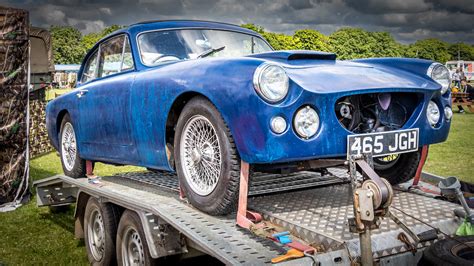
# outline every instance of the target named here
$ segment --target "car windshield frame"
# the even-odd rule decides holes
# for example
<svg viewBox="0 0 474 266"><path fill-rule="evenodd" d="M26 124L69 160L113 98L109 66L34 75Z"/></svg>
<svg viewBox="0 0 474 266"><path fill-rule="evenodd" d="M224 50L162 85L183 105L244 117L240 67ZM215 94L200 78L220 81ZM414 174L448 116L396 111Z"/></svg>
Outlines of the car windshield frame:
<svg viewBox="0 0 474 266"><path fill-rule="evenodd" d="M188 30L193 31L209 31L228 32L248 36L253 41L252 46L255 45L254 38L258 39L266 45L270 49L265 52L274 51L274 49L265 39L260 36L256 34L250 34L245 32L234 30L214 28L196 28L171 28L150 30L141 32L137 34L135 39L137 47L139 60L142 65L148 67L155 67L164 64L193 60L198 60L203 58L188 58L177 60L159 62L154 64L148 64L143 60L142 51L142 45L140 42L140 37L146 34L158 32L186 31ZM257 53L250 53L247 55L255 54ZM211 47L214 48L219 48L217 47ZM245 54L241 56L246 56ZM224 58L223 56L219 58Z"/></svg>

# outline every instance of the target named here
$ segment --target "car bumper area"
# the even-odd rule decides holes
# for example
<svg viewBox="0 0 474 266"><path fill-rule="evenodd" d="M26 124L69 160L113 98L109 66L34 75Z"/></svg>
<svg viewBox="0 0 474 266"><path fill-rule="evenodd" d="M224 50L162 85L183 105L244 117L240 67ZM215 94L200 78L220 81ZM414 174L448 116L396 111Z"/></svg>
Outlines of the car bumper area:
<svg viewBox="0 0 474 266"><path fill-rule="evenodd" d="M291 105L283 106L273 106L266 104L260 105L259 109L233 118L230 124L234 125L232 129L237 148L242 159L247 162L256 164L281 163L314 159L346 157L347 148L347 136L355 134L344 127L339 121L335 111L336 102L345 96L337 93L320 95L304 91ZM450 123L444 116L441 108L450 104L447 97L440 97L439 103L441 111L440 121L436 127L432 127L427 121L426 111L429 100L435 96L429 91L418 92L421 96L417 106L404 125L399 129L419 128L419 146L434 144L446 140L449 131ZM301 138L295 131L293 122L296 112L301 108L308 105L315 109L319 116L320 124L316 134L308 139ZM271 119L276 116L280 116L285 119L287 126L285 131L280 134L273 133L270 127Z"/></svg>

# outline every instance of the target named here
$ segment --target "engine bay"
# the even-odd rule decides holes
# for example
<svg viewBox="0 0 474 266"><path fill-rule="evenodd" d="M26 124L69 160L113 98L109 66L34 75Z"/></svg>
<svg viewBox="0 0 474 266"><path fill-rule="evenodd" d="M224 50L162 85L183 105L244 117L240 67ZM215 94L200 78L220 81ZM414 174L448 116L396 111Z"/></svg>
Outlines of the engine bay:
<svg viewBox="0 0 474 266"><path fill-rule="evenodd" d="M394 93L378 93L351 95L339 99L336 103L335 110L338 121L348 130L356 134L366 133L381 132L401 129L412 115L422 98L422 96L416 93L396 92Z"/></svg>

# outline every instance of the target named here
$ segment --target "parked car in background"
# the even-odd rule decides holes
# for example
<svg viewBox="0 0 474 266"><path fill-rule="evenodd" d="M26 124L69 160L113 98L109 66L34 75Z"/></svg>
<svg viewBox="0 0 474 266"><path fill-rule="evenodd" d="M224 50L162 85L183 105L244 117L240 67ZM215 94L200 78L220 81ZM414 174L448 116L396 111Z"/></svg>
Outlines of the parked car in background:
<svg viewBox="0 0 474 266"><path fill-rule="evenodd" d="M86 56L79 72L76 89L50 102L47 107L47 126L51 141L61 155L64 172L71 177L82 177L85 173L85 160L117 164L128 164L176 172L185 195L194 206L211 214L226 214L233 210L238 196L240 161L246 161L257 171L295 171L323 167L316 162L325 159L344 159L348 156L371 152L375 157L375 170L393 184L405 181L413 177L420 161L420 147L444 141L448 135L452 113L450 103L450 76L446 66L428 60L393 58L365 59L349 61L336 60L336 54L312 51L275 51L258 33L234 25L201 21L156 21L136 24L113 33L98 42Z"/></svg>

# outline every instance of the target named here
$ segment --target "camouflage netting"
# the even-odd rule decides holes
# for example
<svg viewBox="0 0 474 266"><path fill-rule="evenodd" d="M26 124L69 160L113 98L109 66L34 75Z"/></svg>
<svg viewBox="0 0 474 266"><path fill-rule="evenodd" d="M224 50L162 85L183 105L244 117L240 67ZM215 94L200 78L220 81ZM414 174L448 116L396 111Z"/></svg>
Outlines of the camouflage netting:
<svg viewBox="0 0 474 266"><path fill-rule="evenodd" d="M18 202L28 190L28 86L28 33L29 25L27 12L23 10L0 7L0 205L9 202Z"/></svg>
<svg viewBox="0 0 474 266"><path fill-rule="evenodd" d="M30 157L33 157L44 154L53 150L49 140L46 125L46 115L45 111L47 103L45 99L44 93L44 89L42 90L37 90L42 93L37 93L34 98L30 92L29 110L30 114L29 148L30 150Z"/></svg>

